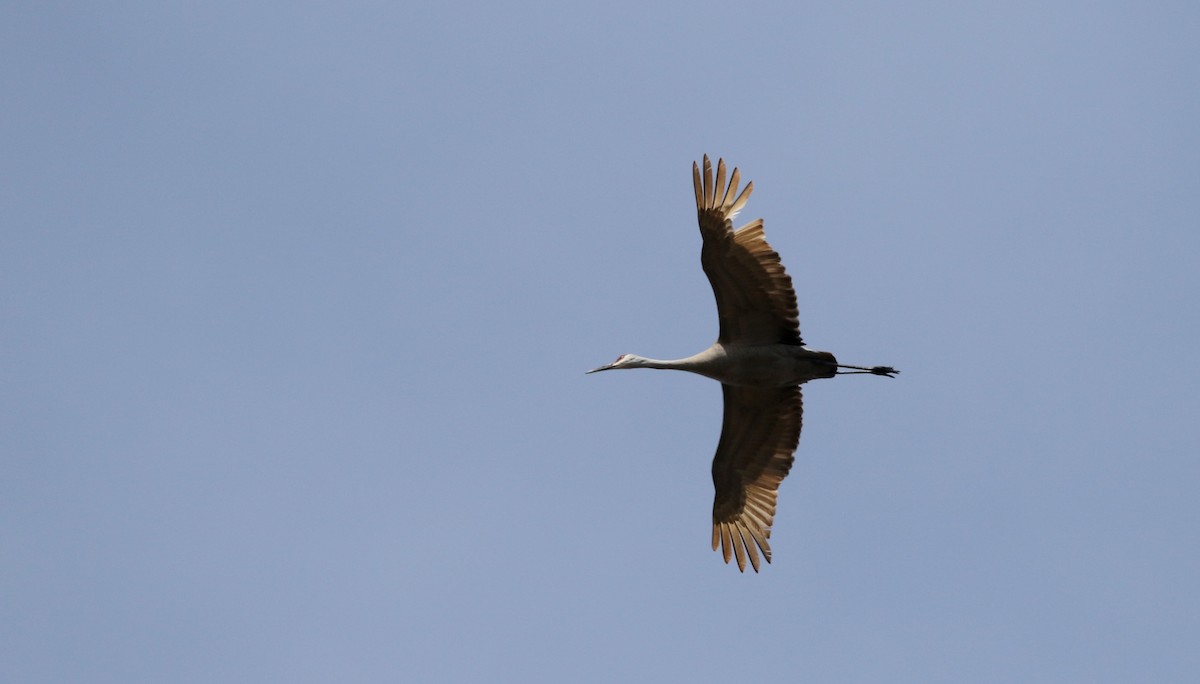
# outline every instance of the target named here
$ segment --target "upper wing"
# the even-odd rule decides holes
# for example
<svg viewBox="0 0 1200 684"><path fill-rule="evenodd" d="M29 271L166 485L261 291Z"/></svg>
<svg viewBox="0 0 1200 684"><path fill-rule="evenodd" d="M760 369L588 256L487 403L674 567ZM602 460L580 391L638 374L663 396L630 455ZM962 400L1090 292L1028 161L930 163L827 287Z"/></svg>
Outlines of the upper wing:
<svg viewBox="0 0 1200 684"><path fill-rule="evenodd" d="M719 341L749 344L801 344L796 298L790 278L786 273L778 255L765 240L762 220L758 219L734 231L731 220L747 202L753 188L752 182L735 198L740 177L737 168L733 170L729 185L725 188L725 164L719 159L715 185L710 160L705 155L703 179L698 165L694 164L694 182L699 224L703 240L701 260L715 295L720 323Z"/></svg>
<svg viewBox="0 0 1200 684"><path fill-rule="evenodd" d="M802 400L800 387L764 388L723 385L724 413L722 430L712 467L715 495L713 514L713 550L720 545L726 562L735 554L740 571L745 570L747 555L755 571L759 570L759 548L768 563L772 559L768 540L775 511L778 487L791 468L801 429Z"/></svg>

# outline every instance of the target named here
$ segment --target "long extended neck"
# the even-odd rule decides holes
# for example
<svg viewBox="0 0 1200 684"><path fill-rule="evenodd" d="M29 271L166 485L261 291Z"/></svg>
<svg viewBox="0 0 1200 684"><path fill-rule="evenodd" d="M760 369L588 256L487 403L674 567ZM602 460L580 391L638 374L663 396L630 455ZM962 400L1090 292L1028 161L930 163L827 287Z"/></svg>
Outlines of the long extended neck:
<svg viewBox="0 0 1200 684"><path fill-rule="evenodd" d="M713 364L719 354L711 348L694 355L682 359L664 360L634 356L634 360L625 367L631 368L646 368L676 370L703 373Z"/></svg>
<svg viewBox="0 0 1200 684"><path fill-rule="evenodd" d="M683 359L663 360L639 357L634 361L630 363L625 367L632 368L646 368L676 370L694 370L693 356Z"/></svg>

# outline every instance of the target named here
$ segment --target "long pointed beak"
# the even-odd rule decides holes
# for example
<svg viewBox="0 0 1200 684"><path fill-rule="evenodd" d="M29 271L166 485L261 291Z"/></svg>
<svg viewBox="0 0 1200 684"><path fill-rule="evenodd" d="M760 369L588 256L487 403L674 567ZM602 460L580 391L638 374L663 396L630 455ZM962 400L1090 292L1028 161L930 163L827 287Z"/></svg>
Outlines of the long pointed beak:
<svg viewBox="0 0 1200 684"><path fill-rule="evenodd" d="M598 372L612 369L613 365L610 364L593 369L585 372L585 374L590 374Z"/></svg>

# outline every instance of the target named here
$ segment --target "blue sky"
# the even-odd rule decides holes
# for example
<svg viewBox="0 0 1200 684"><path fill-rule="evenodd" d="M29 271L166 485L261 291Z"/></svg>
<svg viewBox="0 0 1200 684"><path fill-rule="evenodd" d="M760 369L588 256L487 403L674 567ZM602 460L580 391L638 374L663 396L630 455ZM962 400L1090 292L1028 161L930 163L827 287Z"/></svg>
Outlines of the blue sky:
<svg viewBox="0 0 1200 684"><path fill-rule="evenodd" d="M1200 676L1199 372L1192 349L1200 333L1200 9L1190 3L658 3L132 3L9 3L0 8L0 316L0 679L17 682L640 681L1191 681ZM796 284L805 341L850 363L896 365L900 378L845 377L807 385L804 435L775 520L772 566L742 576L710 550L711 458L720 429L721 391L711 380L670 372L583 373L628 351L665 359L701 351L717 334L712 296L699 265L690 165L704 154L722 156L757 187L743 217L760 217Z"/></svg>

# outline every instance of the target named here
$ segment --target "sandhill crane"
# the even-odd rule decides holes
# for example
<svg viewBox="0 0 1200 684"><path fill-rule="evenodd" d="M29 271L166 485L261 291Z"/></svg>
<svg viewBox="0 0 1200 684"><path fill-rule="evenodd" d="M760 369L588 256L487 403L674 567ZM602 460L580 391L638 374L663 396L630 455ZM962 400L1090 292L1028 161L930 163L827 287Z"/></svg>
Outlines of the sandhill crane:
<svg viewBox="0 0 1200 684"><path fill-rule="evenodd" d="M627 353L589 373L615 369L646 368L684 370L721 381L724 399L723 426L711 469L715 490L712 545L715 551L720 545L726 564L735 556L743 573L748 559L756 573L760 568L759 550L768 563L772 560L769 539L776 505L777 491L792 465L801 430L802 414L801 384L816 378L830 378L837 374L864 373L893 377L899 371L887 366L864 367L839 364L833 354L803 347L798 324L797 300L791 282L777 254L764 239L762 218L733 230L732 219L745 206L754 186L751 181L738 195L739 171L735 167L726 188L726 165L719 159L715 184L708 155L703 156L703 177L697 164L692 165L699 226L703 242L700 261L714 291L719 317L719 336L711 347L693 356L675 360L655 360Z"/></svg>

